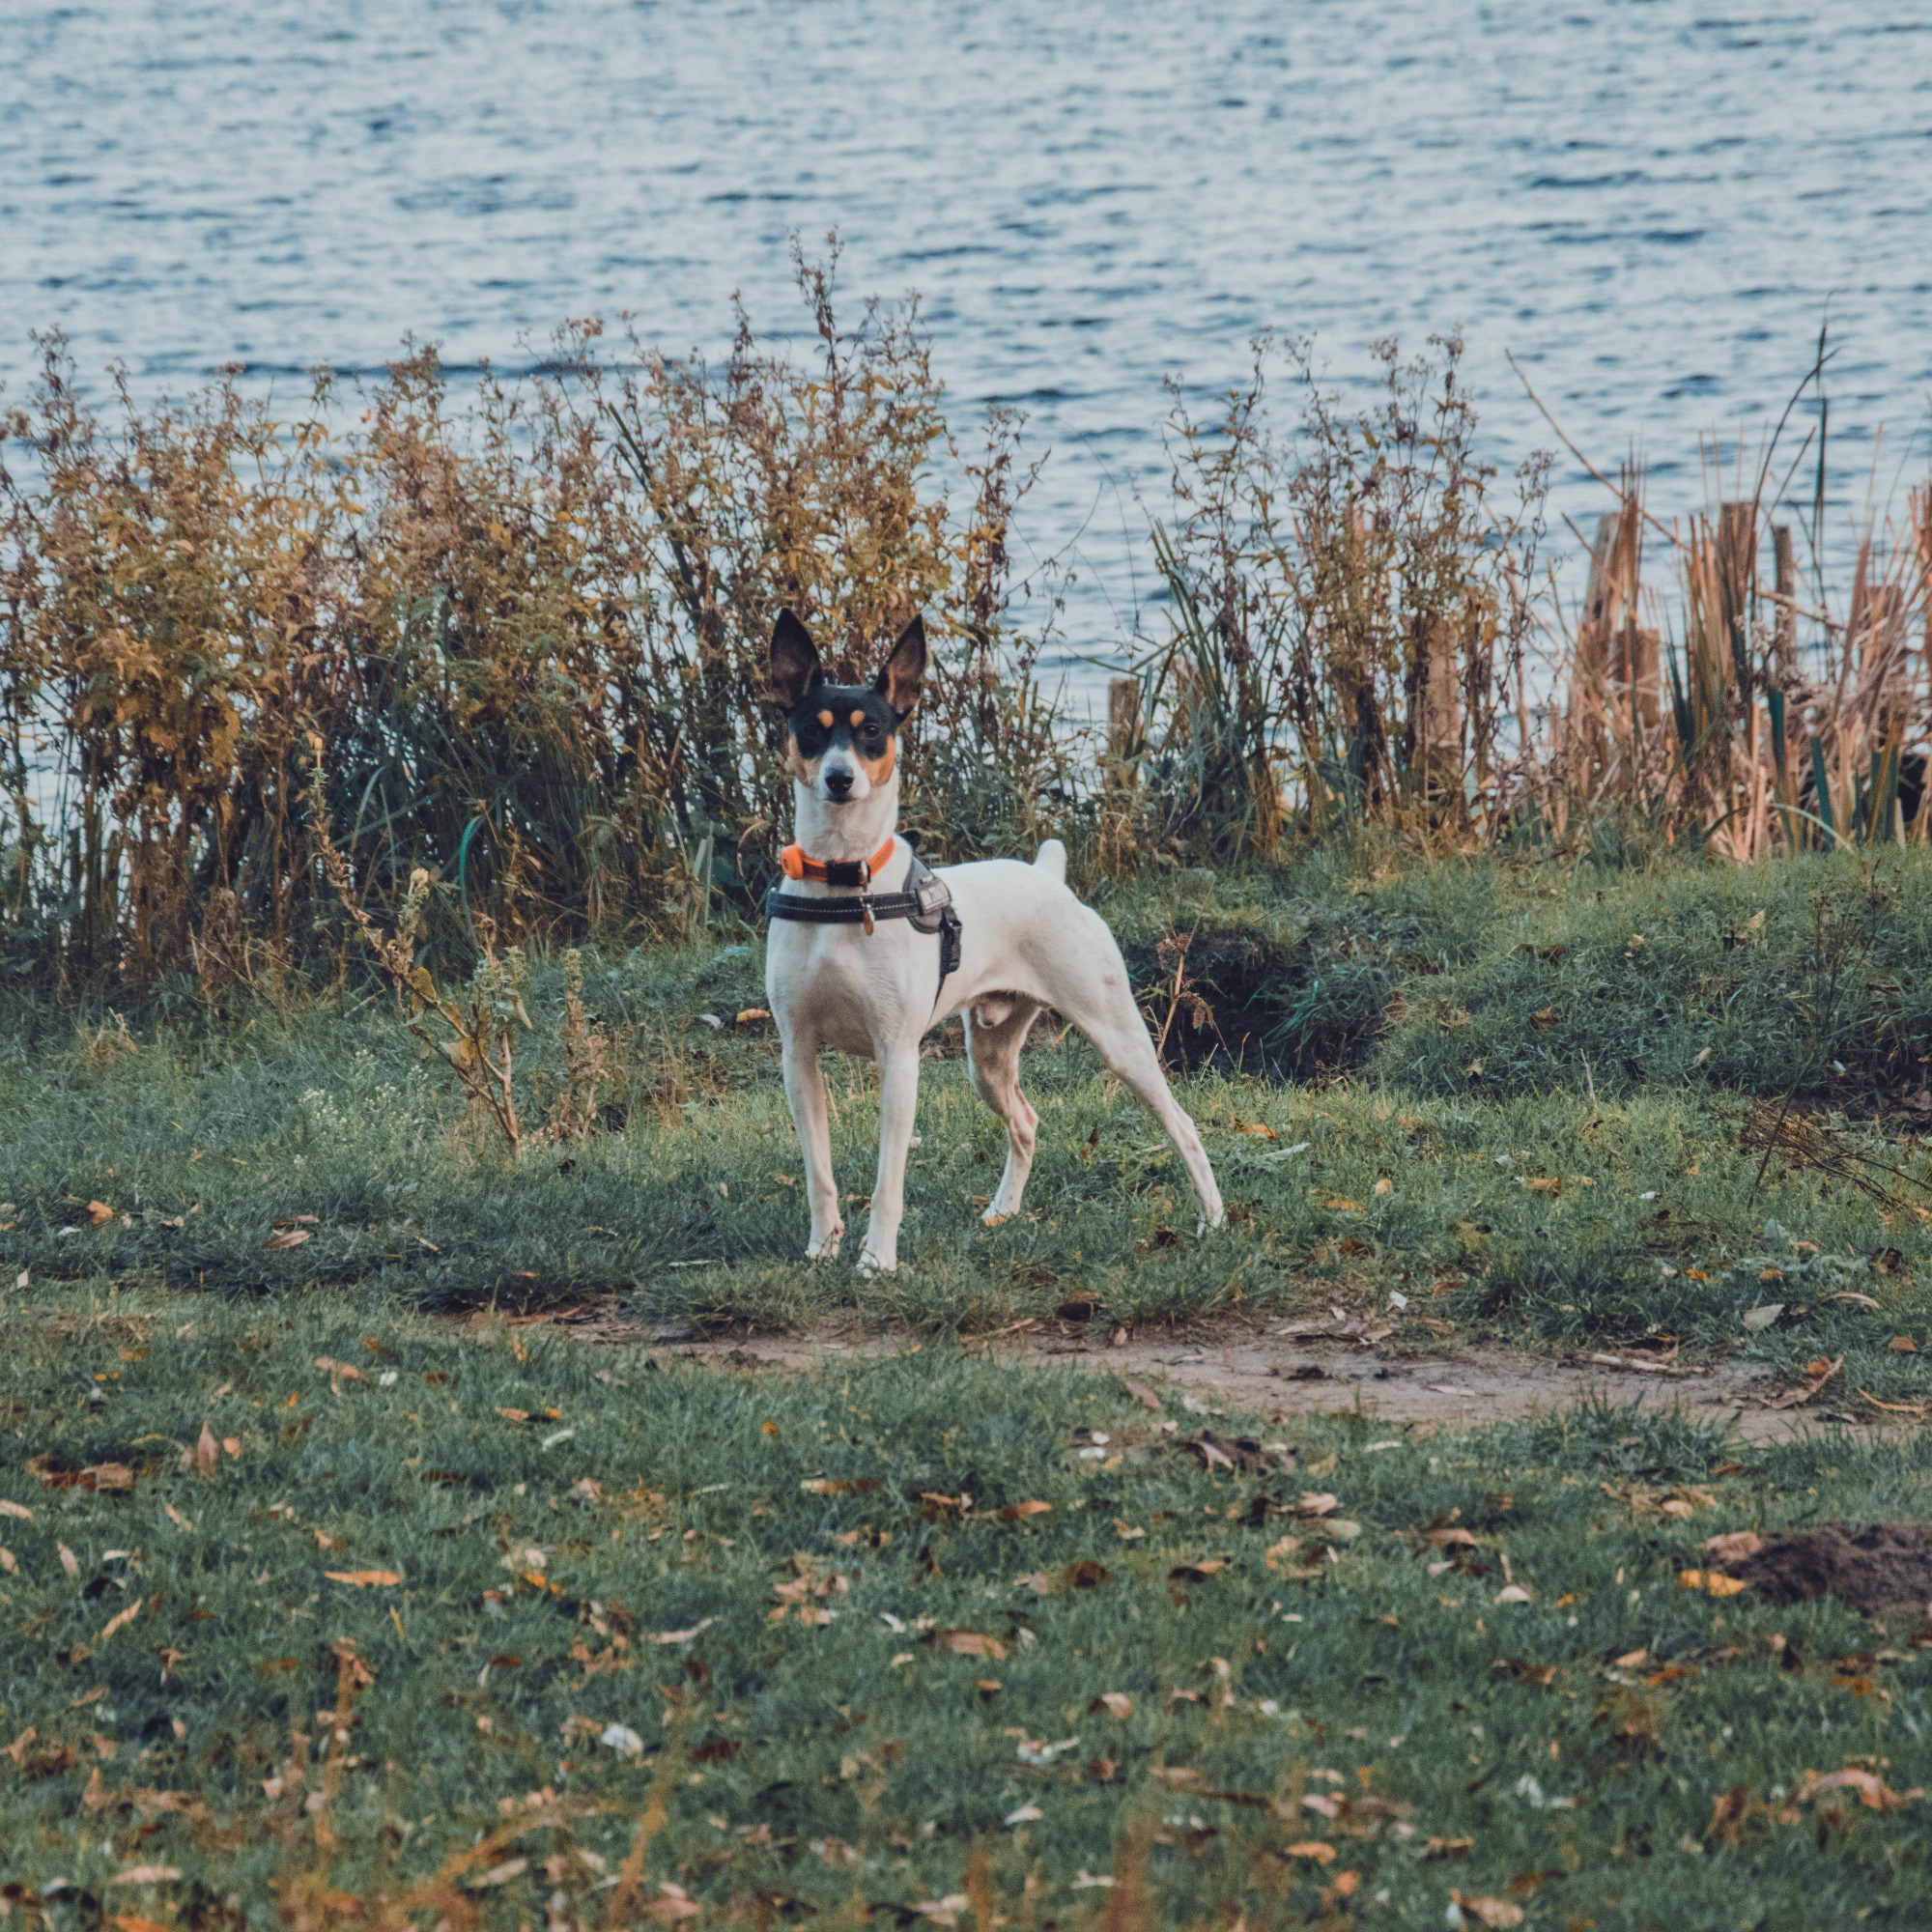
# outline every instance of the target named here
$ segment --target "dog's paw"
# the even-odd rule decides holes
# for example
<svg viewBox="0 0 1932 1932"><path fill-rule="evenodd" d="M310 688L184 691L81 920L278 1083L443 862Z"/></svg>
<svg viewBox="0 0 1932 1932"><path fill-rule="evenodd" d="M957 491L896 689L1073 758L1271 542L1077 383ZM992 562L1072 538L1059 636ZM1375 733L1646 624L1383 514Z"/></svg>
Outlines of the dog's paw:
<svg viewBox="0 0 1932 1932"><path fill-rule="evenodd" d="M868 1247L862 1248L857 1264L857 1271L863 1275L895 1272L896 1268L896 1262L883 1259Z"/></svg>
<svg viewBox="0 0 1932 1932"><path fill-rule="evenodd" d="M1011 1216L996 1208L989 1207L980 1216L982 1224L990 1230L1002 1225Z"/></svg>
<svg viewBox="0 0 1932 1932"><path fill-rule="evenodd" d="M1210 1216L1204 1213L1197 1222L1197 1237L1205 1236L1208 1233L1224 1229L1227 1225L1227 1217L1225 1209L1218 1209Z"/></svg>
<svg viewBox="0 0 1932 1932"><path fill-rule="evenodd" d="M843 1232L842 1226L831 1232L824 1239L811 1241L807 1248L807 1259L810 1261L830 1261L836 1259L838 1253Z"/></svg>

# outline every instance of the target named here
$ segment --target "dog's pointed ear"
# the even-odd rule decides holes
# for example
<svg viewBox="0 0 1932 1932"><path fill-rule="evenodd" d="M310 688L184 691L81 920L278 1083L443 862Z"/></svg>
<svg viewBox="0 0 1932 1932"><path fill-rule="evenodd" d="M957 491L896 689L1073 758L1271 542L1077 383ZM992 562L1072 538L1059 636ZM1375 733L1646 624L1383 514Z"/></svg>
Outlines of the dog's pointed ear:
<svg viewBox="0 0 1932 1932"><path fill-rule="evenodd" d="M901 721L910 714L917 702L926 664L927 653L922 614L916 614L900 635L875 681L874 690L883 696Z"/></svg>
<svg viewBox="0 0 1932 1932"><path fill-rule="evenodd" d="M787 608L778 615L769 648L769 683L775 700L789 713L807 694L825 680L820 657L805 626Z"/></svg>

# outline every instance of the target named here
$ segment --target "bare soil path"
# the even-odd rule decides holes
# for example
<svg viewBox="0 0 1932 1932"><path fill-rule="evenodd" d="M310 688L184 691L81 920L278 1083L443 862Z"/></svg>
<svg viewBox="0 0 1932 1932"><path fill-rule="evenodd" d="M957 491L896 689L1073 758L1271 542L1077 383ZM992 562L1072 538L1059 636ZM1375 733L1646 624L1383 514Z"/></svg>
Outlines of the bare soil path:
<svg viewBox="0 0 1932 1932"><path fill-rule="evenodd" d="M1018 1360L1164 1381L1206 1407L1241 1409L1284 1421L1299 1415L1356 1411L1391 1426L1469 1426L1570 1407L1592 1396L1656 1409L1677 1406L1701 1420L1733 1422L1748 1440L1775 1440L1832 1426L1873 1427L1874 1419L1838 1405L1833 1386L1798 1406L1769 1406L1785 1390L1753 1365L1731 1360L1686 1368L1609 1354L1574 1360L1495 1347L1471 1347L1427 1357L1384 1349L1367 1341L1307 1334L1308 1323L1226 1323L1116 1339L1053 1322L969 1340L967 1346L996 1350ZM722 1367L803 1369L923 1346L906 1333L833 1325L809 1333L691 1337L588 1311L558 1325L587 1342L647 1349Z"/></svg>

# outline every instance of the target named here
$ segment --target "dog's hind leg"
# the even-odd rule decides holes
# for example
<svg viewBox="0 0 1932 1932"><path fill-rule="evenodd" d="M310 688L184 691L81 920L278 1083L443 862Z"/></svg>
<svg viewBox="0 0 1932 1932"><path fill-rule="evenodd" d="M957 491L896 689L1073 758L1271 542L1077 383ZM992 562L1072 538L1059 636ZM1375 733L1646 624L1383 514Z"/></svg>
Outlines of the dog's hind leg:
<svg viewBox="0 0 1932 1932"><path fill-rule="evenodd" d="M968 1059L975 1086L981 1099L1005 1122L1009 1135L1009 1152L1001 1181L982 1218L989 1226L1017 1212L1034 1157L1038 1117L1019 1088L1019 1060L1027 1035L1041 1009L1031 1001L1019 1001L992 1024L983 1024L975 1014L999 1010L994 1002L968 1010L965 1021Z"/></svg>
<svg viewBox="0 0 1932 1932"><path fill-rule="evenodd" d="M1192 1120L1172 1096L1143 1018L1133 1000L1118 947L1102 926L1100 933L1108 957L1094 959L1091 946L1078 949L1089 953L1085 972L1067 972L1054 1005L1088 1037L1109 1068L1123 1081L1163 1126L1184 1165L1199 1203L1202 1228L1219 1228L1226 1220L1224 1205L1206 1151Z"/></svg>
<svg viewBox="0 0 1932 1932"><path fill-rule="evenodd" d="M826 1090L815 1042L786 1036L782 1048L783 1083L803 1158L810 1224L808 1259L836 1258L843 1231L831 1154Z"/></svg>
<svg viewBox="0 0 1932 1932"><path fill-rule="evenodd" d="M880 1086L880 1138L879 1160L867 1231L858 1264L861 1272L892 1272L896 1266L896 1245L903 1213L905 1171L916 1117L920 1066L918 1036L909 1041L898 1043L877 1052Z"/></svg>

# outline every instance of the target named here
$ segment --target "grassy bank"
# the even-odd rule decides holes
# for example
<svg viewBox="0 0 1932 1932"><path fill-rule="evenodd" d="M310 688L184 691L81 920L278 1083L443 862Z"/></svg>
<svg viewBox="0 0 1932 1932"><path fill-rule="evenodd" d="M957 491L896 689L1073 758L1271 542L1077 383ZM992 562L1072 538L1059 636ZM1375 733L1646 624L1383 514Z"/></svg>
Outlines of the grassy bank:
<svg viewBox="0 0 1932 1932"><path fill-rule="evenodd" d="M943 1342L866 1366L787 1378L719 1374L492 1325L466 1333L376 1304L313 1293L270 1304L69 1293L6 1314L0 1382L14 1423L4 1463L0 1795L9 1906L61 1926L118 1912L165 1923L622 1923L668 1920L1061 1924L1305 1924L1325 1914L1371 1925L1514 1924L1706 1927L1810 1922L1820 1899L1856 1900L1870 1924L1916 1924L1928 1890L1915 1788L1932 1784L1926 1662L1911 1615L1873 1623L1832 1602L1779 1608L1682 1586L1712 1533L1923 1514L1932 1463L1922 1442L1740 1448L1667 1420L1605 1409L1485 1434L1391 1439L1347 1421L1256 1431L1119 1383L983 1363ZM1208 1427L1237 1466L1213 1466L1185 1445ZM1874 1796L1816 1780L1849 1765Z"/></svg>
<svg viewBox="0 0 1932 1932"><path fill-rule="evenodd" d="M1183 1179L1165 1143L1080 1040L1043 1032L1025 1074L1045 1124L1025 1215L990 1232L978 1219L1003 1160L1002 1129L974 1097L950 1029L925 1072L902 1271L883 1282L800 1261L804 1214L754 939L604 959L586 989L611 1044L595 1132L508 1154L383 1000L257 1002L231 1019L86 1020L34 1010L1 1050L0 1264L37 1283L99 1279L229 1293L369 1287L425 1307L527 1309L612 1295L652 1319L799 1323L840 1310L934 1328L983 1329L1077 1302L1117 1322L1348 1306L1421 1347L1477 1334L1569 1344L1656 1340L1745 1350L1783 1373L1843 1354L1845 1403L1922 1395L1927 1329L1928 1233L1922 1151L1926 862L1914 852L1880 872L1844 859L1746 871L1681 865L1635 876L1536 864L1340 865L1227 883L1179 877L1110 904L1170 1059L1197 1065L1181 1082L1236 1210L1225 1235L1198 1241ZM869 1065L836 1064L834 1148L855 1219L872 1170L876 1110ZM563 1079L556 1044L557 974L533 975L523 1102L534 1135ZM1765 1157L1742 1133L1750 1098L1783 1096L1819 1128L1818 1158Z"/></svg>

